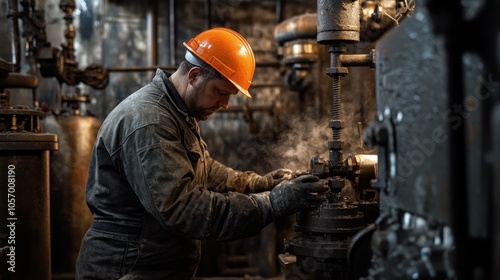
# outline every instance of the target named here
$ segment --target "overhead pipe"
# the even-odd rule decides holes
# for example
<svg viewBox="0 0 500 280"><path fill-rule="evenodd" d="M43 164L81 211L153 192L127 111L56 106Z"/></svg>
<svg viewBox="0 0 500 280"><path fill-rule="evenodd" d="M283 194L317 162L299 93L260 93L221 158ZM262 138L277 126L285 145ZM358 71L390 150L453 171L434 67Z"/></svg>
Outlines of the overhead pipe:
<svg viewBox="0 0 500 280"><path fill-rule="evenodd" d="M310 71L311 65L319 59L319 46L316 41L317 17L315 13L308 13L295 16L280 23L275 27L274 32L275 41L283 48L278 51L283 55L282 63L289 67L285 75L285 79L287 86L290 90L299 92L301 100L303 100L304 93L311 79Z"/></svg>
<svg viewBox="0 0 500 280"><path fill-rule="evenodd" d="M138 66L118 67L110 67L105 69L109 72L140 72L151 71L155 71L159 68L165 70L176 70L178 66L171 65L167 66L153 65L151 66Z"/></svg>
<svg viewBox="0 0 500 280"><path fill-rule="evenodd" d="M151 66L139 66L117 67L109 67L105 69L108 72L134 72L155 71L159 68L165 70L170 70L174 71L179 67L175 65L153 65ZM278 67L280 66L279 62L271 61L267 62L257 62L256 65L257 68L274 67Z"/></svg>
<svg viewBox="0 0 500 280"><path fill-rule="evenodd" d="M317 13L306 13L301 15L295 16L289 19L284 21L276 26L274 30L274 34L276 42L280 44L284 44L286 42L299 39L315 39L317 35Z"/></svg>
<svg viewBox="0 0 500 280"><path fill-rule="evenodd" d="M271 113L275 109L275 105L245 105L241 106L235 105L221 110L217 112L220 113L239 113L244 112L242 113L250 114L253 112L267 112Z"/></svg>

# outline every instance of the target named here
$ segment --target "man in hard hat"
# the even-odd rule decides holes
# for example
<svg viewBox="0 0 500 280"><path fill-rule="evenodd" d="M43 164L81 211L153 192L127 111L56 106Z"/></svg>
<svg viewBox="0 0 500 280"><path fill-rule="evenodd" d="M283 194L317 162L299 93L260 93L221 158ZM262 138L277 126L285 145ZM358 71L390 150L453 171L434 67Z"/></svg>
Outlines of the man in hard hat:
<svg viewBox="0 0 500 280"><path fill-rule="evenodd" d="M224 28L215 28L203 32L183 45L187 48L185 59L171 75L159 69L151 82L118 104L104 121L97 136L90 161L86 193L87 203L94 217L94 222L83 238L76 266L76 279L190 279L194 277L200 258L200 239L229 240L251 236L276 219L282 218L321 202L328 188L316 177L308 175L290 179L291 170L279 169L262 176L250 171L237 171L223 165L210 157L199 130L198 121L207 119L221 108L228 108L229 97L240 92L250 98L249 89L255 68L254 55L247 41L235 31Z"/></svg>

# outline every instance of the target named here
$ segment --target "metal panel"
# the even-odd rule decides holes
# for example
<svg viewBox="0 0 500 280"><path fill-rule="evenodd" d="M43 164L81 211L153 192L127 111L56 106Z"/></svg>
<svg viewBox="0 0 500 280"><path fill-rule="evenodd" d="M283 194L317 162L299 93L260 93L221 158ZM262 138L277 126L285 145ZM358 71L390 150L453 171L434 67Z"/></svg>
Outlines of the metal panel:
<svg viewBox="0 0 500 280"><path fill-rule="evenodd" d="M448 137L446 113L447 104L446 85L446 58L443 38L433 34L428 15L421 10L413 18L403 22L395 29L384 37L377 45L376 61L377 89L377 115L393 124L395 147L379 151L379 162L386 162L391 153L396 155L395 172L389 170L394 167L394 161L379 172L389 176L391 183L381 195L381 203L400 209L432 218L443 223L451 222L448 211L450 207L449 195L451 186L447 177L449 153Z"/></svg>

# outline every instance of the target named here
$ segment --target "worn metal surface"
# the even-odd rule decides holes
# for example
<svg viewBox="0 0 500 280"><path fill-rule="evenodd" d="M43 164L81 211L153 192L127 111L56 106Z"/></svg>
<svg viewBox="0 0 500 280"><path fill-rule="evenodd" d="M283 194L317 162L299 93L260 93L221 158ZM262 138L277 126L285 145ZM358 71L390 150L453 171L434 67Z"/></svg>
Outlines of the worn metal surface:
<svg viewBox="0 0 500 280"><path fill-rule="evenodd" d="M351 1L333 0L335 1L318 0L317 4L318 16L318 27L317 42L323 44L330 44L336 41L359 41L360 13L360 5L359 1Z"/></svg>
<svg viewBox="0 0 500 280"><path fill-rule="evenodd" d="M0 214L1 223L0 234L1 253L0 278L17 280L29 279L51 280L51 247L49 202L49 178L50 152L57 149L57 136L53 134L25 133L0 133L0 180L2 184L0 191L1 202L2 207Z"/></svg>
<svg viewBox="0 0 500 280"><path fill-rule="evenodd" d="M377 90L377 113L381 118L388 109L391 114L382 118L390 119L396 132L392 136L397 146L395 174L389 175L390 186L380 195L385 205L427 216L447 224L450 220L448 211L450 203L449 198L450 186L446 175L450 150L446 143L448 124L443 114L447 109L447 100L445 80L447 74L444 45L444 38L433 35L427 12L420 11L410 20L404 21L377 44L376 62ZM379 156L381 162L390 155L380 151ZM382 175L386 172L381 170Z"/></svg>
<svg viewBox="0 0 500 280"><path fill-rule="evenodd" d="M490 183L492 178L489 143L490 108L495 104L498 88L494 68L488 67L485 58L492 54L484 53L483 42L463 38L472 34L463 29L467 26L491 26L483 21L468 21L463 14L474 14L474 9L467 9L459 4L446 6L431 1L418 6L414 15L385 36L377 45L377 108L378 118L373 140L378 143L380 164L378 184L381 189L381 208L383 212L373 236L373 247L376 251L370 272L371 279L491 279L490 242L494 240L491 235L491 195ZM492 40L488 35L482 39ZM496 6L490 2L491 9Z"/></svg>
<svg viewBox="0 0 500 280"><path fill-rule="evenodd" d="M51 224L52 248L52 269L54 275L63 274L74 274L74 266L80 247L81 239L92 223L93 218L86 204L85 197L85 187L89 162L93 144L101 123L97 118L80 116L48 116L42 123L44 130L51 133L56 133L59 137L59 151L52 156L50 172Z"/></svg>

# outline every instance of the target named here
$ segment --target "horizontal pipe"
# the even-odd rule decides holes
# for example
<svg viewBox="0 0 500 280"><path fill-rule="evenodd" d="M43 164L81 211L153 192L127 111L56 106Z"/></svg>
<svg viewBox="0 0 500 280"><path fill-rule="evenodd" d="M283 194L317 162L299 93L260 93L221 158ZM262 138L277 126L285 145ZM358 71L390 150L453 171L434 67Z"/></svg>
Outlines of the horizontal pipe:
<svg viewBox="0 0 500 280"><path fill-rule="evenodd" d="M105 69L109 72L136 72L151 71L155 71L159 68L165 70L176 70L178 66L132 66L130 67L113 67L107 68Z"/></svg>
<svg viewBox="0 0 500 280"><path fill-rule="evenodd" d="M134 72L151 71L155 71L159 68L165 70L175 70L179 67L174 65L173 65L170 65L166 66L141 66L119 67L110 67L105 69L109 72ZM276 62L272 61L270 62L257 62L256 65L257 68L262 67L279 67L281 66L280 62Z"/></svg>
<svg viewBox="0 0 500 280"><path fill-rule="evenodd" d="M9 73L7 77L2 79L0 79L0 88L31 88L33 89L38 87L39 83L39 78L37 75L33 75L18 73Z"/></svg>
<svg viewBox="0 0 500 280"><path fill-rule="evenodd" d="M228 106L230 107L226 109L222 109L217 113L232 113L249 112L266 111L270 112L274 109L274 105L254 105L250 106Z"/></svg>
<svg viewBox="0 0 500 280"><path fill-rule="evenodd" d="M373 55L371 54L344 54L340 55L340 58L342 65L347 67L352 66L371 66L374 64Z"/></svg>
<svg viewBox="0 0 500 280"><path fill-rule="evenodd" d="M305 14L296 16L282 22L275 27L274 32L275 40L278 44L282 45L286 42L291 41L298 39L316 39L317 31L317 13L307 13Z"/></svg>
<svg viewBox="0 0 500 280"><path fill-rule="evenodd" d="M256 88L260 87L260 88L277 87L282 87L285 85L282 83L263 83L261 84L251 84L251 87L249 88Z"/></svg>

